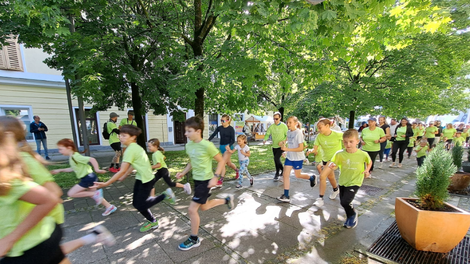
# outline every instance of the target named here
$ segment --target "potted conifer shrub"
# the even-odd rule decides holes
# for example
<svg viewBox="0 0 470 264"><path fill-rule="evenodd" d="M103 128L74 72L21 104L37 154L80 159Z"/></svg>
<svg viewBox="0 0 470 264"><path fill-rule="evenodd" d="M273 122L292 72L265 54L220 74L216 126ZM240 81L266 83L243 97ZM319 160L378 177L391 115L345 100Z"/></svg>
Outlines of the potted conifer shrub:
<svg viewBox="0 0 470 264"><path fill-rule="evenodd" d="M415 195L419 198L396 198L395 209L396 220L401 236L413 247L418 250L445 253L453 249L465 236L470 226L470 213L444 202L448 197L447 189L450 183L450 178L457 171L457 167L453 163L451 154L441 146L431 151L424 161L423 166L419 167L416 172L417 178Z"/></svg>
<svg viewBox="0 0 470 264"><path fill-rule="evenodd" d="M457 168L458 171L451 177L451 182L449 186L449 190L454 191L458 191L466 189L469 186L470 182L470 174L466 172L460 171L460 169L462 166L462 162L463 154L464 150L462 146L454 146L452 149L452 159L454 164Z"/></svg>

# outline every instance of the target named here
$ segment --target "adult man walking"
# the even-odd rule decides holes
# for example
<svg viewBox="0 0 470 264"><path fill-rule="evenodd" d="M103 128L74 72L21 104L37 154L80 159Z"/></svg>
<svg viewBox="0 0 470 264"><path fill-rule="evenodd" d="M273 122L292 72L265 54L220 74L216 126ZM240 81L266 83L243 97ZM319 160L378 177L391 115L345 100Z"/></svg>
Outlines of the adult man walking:
<svg viewBox="0 0 470 264"><path fill-rule="evenodd" d="M47 126L42 122L40 122L40 117L38 116L33 116L34 122L30 124L30 132L34 134L35 141L36 141L37 148L37 152L40 156L41 154L41 142L44 148L46 160L50 160L50 157L48 156L47 139L45 132L49 131L48 130Z"/></svg>
<svg viewBox="0 0 470 264"><path fill-rule="evenodd" d="M280 158L281 158L283 152L279 146L279 142L287 140L287 134L288 128L286 124L281 121L281 113L277 112L273 114L274 124L269 127L264 138L263 144L265 144L270 135L272 136L272 148L276 170L276 173L274 177L274 181L278 181L280 174L282 177L283 170L283 166Z"/></svg>

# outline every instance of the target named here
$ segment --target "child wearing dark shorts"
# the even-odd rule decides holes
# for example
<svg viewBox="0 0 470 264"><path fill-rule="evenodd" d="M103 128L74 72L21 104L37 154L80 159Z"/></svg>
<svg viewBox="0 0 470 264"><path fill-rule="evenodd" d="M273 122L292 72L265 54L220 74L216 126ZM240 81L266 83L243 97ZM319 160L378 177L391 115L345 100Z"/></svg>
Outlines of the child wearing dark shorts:
<svg viewBox="0 0 470 264"><path fill-rule="evenodd" d="M194 195L190 204L188 211L191 222L191 233L188 239L179 245L179 250L189 250L200 245L200 240L198 237L198 233L200 222L199 209L204 211L226 203L229 209L233 208L233 196L229 195L224 199L216 199L208 200L210 189L216 186L217 182L220 178L220 174L224 168L225 162L221 155L212 142L202 139L202 132L204 129L203 119L198 117L192 117L185 121L185 135L190 141L186 146L186 152L190 158L190 162L182 172L177 173L176 177L180 178L192 170L192 173L195 185L194 190ZM215 175L212 172L212 159L216 160L218 164Z"/></svg>

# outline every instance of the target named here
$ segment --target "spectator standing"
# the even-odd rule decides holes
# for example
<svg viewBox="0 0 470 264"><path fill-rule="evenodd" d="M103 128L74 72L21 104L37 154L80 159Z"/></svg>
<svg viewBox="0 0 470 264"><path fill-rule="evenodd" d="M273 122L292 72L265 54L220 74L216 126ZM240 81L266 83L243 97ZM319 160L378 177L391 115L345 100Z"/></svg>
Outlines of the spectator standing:
<svg viewBox="0 0 470 264"><path fill-rule="evenodd" d="M45 156L46 160L50 160L50 158L48 155L47 140L46 133L48 130L47 126L42 122L40 122L40 117L38 116L33 116L34 122L30 124L30 132L34 134L35 141L36 141L37 148L37 152L40 156L41 154L41 142L44 148Z"/></svg>

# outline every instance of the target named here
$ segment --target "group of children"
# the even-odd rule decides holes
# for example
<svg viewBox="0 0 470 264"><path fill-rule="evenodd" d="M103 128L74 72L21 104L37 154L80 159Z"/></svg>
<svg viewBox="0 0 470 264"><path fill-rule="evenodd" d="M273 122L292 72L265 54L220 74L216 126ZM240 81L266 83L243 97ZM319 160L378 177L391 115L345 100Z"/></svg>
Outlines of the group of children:
<svg viewBox="0 0 470 264"><path fill-rule="evenodd" d="M0 164L0 208L15 211L16 218L7 217L0 220L0 256L5 256L0 263L17 263L17 256L36 257L42 249L36 247L42 242L53 243L57 251L54 256L58 261L45 261L40 263L59 263L65 258L65 254L83 245L98 242L113 243L114 237L102 226L97 227L80 241L68 247L59 246L61 234L59 224L63 223L63 208L59 201L62 193L50 175L36 155L30 151L22 151L17 145L27 146L23 130L8 131L14 122L20 124L17 119L10 117L0 119L0 155L8 156ZM153 152L151 164L145 150L135 142L142 130L134 125L124 125L118 130L112 129L118 135L119 143L127 147L118 172L105 182L99 182L96 173L105 173L94 158L81 156L70 139L63 139L57 143L59 151L62 155L69 156L70 168L53 170L52 174L63 172L75 172L79 182L68 191L69 197L90 197L107 208L102 215L107 216L115 212L117 208L104 199L102 189L117 181L123 181L132 170L136 170L133 194L133 205L147 220L140 228L141 233L158 227L158 220L150 211L151 207L165 200L175 204L175 196L170 187L156 197L154 189L155 182L162 178L171 187L183 188L187 194L192 194L191 185L176 183L171 180L160 143L157 138L149 140L148 149ZM204 122L202 118L192 117L185 121L185 135L189 140L186 146L186 152L190 160L183 171L175 175L179 179L191 171L194 182L194 193L187 211L191 221L191 232L188 238L177 247L183 251L199 246L201 242L198 236L200 221L199 212L224 204L230 209L234 207L234 197L230 194L223 199L209 199L211 189L222 184L225 171L225 165L230 163L230 155L237 151L239 160L240 169L235 168L238 178L237 189L242 187L244 173L253 186L253 178L248 171L250 152L244 134L237 137L237 146L227 137L221 146L220 151L210 141L203 139ZM339 195L341 205L346 213L345 228L354 228L358 222L358 216L352 204L353 200L363 181L369 174L372 164L369 154L357 147L360 141L358 132L353 129L342 132L331 130L331 122L327 119L323 119L318 122L317 127L320 133L315 140L314 148L306 152L315 154L319 164L320 195L314 204L321 207L326 189L326 180L330 180L333 190L329 198L334 200ZM287 119L287 133L285 138L277 141L281 151L286 153L285 163L281 170L283 182L284 192L278 199L283 202L290 202L290 174L293 169L295 177L308 180L311 187L315 187L318 181L317 176L302 173L305 146L300 122L294 115ZM416 150L421 163L428 147L426 141L421 141ZM228 125L231 119L224 114L223 123L228 123L219 130L231 135ZM41 235L34 233L34 239L27 234L36 228L45 228ZM33 242L27 247L18 241L25 237ZM26 172L17 164L28 163L31 169ZM217 168L213 174L212 159L217 160ZM336 169L340 170L338 183L333 173ZM34 178L35 172L39 172L44 178ZM12 144L7 139L19 135ZM275 118L281 118L281 113L275 113ZM44 184L43 188L36 187Z"/></svg>

